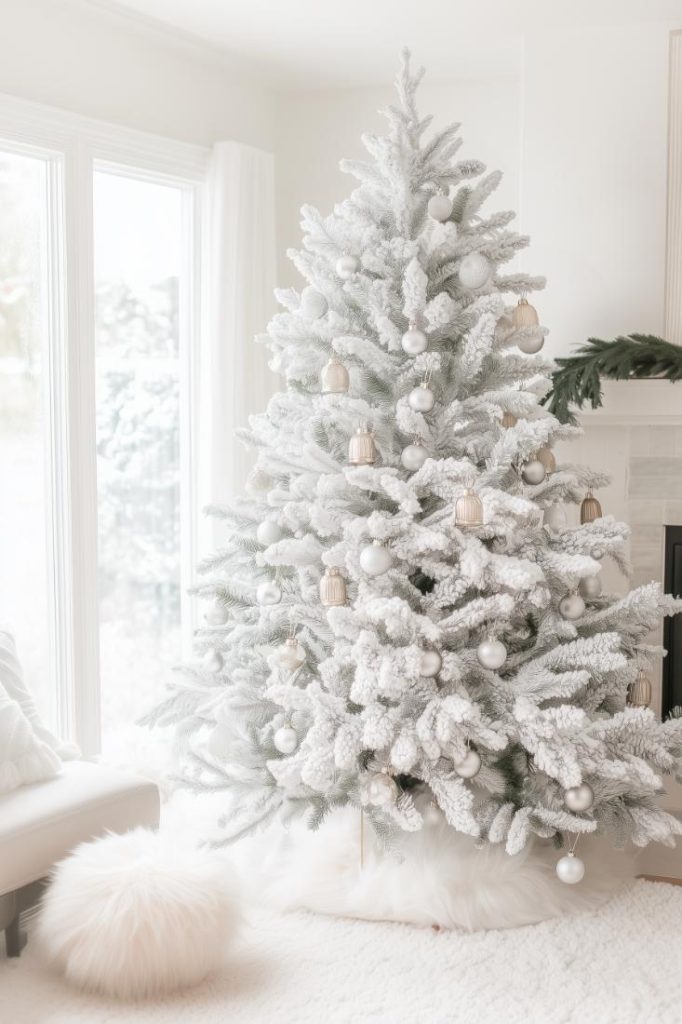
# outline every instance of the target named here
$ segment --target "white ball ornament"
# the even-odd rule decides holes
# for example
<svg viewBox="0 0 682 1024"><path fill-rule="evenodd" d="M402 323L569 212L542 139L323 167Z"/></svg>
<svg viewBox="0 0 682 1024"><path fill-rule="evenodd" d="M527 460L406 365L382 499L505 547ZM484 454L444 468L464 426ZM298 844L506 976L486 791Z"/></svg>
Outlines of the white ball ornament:
<svg viewBox="0 0 682 1024"><path fill-rule="evenodd" d="M424 413L428 413L434 408L435 402L435 396L432 390L424 383L423 383L411 391L408 397L408 403L413 411Z"/></svg>
<svg viewBox="0 0 682 1024"><path fill-rule="evenodd" d="M401 462L404 468L412 472L419 470L426 460L428 456L428 451L424 446L418 443L414 443L407 446L401 453Z"/></svg>
<svg viewBox="0 0 682 1024"><path fill-rule="evenodd" d="M430 197L427 208L429 215L435 220L439 222L447 221L453 212L453 203L447 195L443 194L437 194Z"/></svg>
<svg viewBox="0 0 682 1024"><path fill-rule="evenodd" d="M454 763L454 770L457 775L465 779L470 779L477 775L481 767L481 760L480 756L476 750L469 748L464 758L460 761Z"/></svg>
<svg viewBox="0 0 682 1024"><path fill-rule="evenodd" d="M428 678L433 678L438 674L442 666L442 658L439 652L435 650L427 650L422 653L420 667L420 676Z"/></svg>
<svg viewBox="0 0 682 1024"><path fill-rule="evenodd" d="M364 547L361 552L359 558L360 566L367 575L372 576L377 576L382 574L389 570L393 564L393 556L388 548L376 541Z"/></svg>
<svg viewBox="0 0 682 1024"><path fill-rule="evenodd" d="M296 731L290 726L285 725L276 730L273 737L273 741L276 749L282 754L289 755L295 751L298 745L298 737Z"/></svg>
<svg viewBox="0 0 682 1024"><path fill-rule="evenodd" d="M229 609L221 602L216 600L213 605L209 608L205 614L205 621L210 626L220 626L227 623L229 616Z"/></svg>
<svg viewBox="0 0 682 1024"><path fill-rule="evenodd" d="M360 262L355 256L348 254L343 254L337 261L335 267L337 275L343 280L349 280L359 270Z"/></svg>
<svg viewBox="0 0 682 1024"><path fill-rule="evenodd" d="M598 597L601 593L602 589L602 583L599 573L591 576L582 578L579 585L580 595L585 599L590 599Z"/></svg>
<svg viewBox="0 0 682 1024"><path fill-rule="evenodd" d="M604 549L598 546L596 546L591 550L590 554L592 558L599 561L604 557L605 553Z"/></svg>
<svg viewBox="0 0 682 1024"><path fill-rule="evenodd" d="M386 807L395 803L399 794L399 787L393 778L388 774L381 772L376 772L368 780L366 784L365 790L367 801L371 804L377 807Z"/></svg>
<svg viewBox="0 0 682 1024"><path fill-rule="evenodd" d="M426 350L428 343L427 338L425 333L413 325L411 325L402 337L402 347L406 354L413 356L420 354Z"/></svg>
<svg viewBox="0 0 682 1024"><path fill-rule="evenodd" d="M543 482L546 476L546 469L543 463L539 460L533 459L524 464L522 471L522 477L525 483L532 485L537 485Z"/></svg>
<svg viewBox="0 0 682 1024"><path fill-rule="evenodd" d="M576 593L569 593L562 598L559 604L559 612L564 619L571 621L581 618L585 611L585 605L584 601L580 595Z"/></svg>
<svg viewBox="0 0 682 1024"><path fill-rule="evenodd" d="M272 581L267 581L260 584L256 591L256 598L259 605L264 606L268 606L278 604L281 600L282 596L282 592L278 584Z"/></svg>
<svg viewBox="0 0 682 1024"><path fill-rule="evenodd" d="M479 288L486 284L490 277L492 268L489 262L484 256L479 253L471 253L463 258L459 267L458 274L461 285L465 288L474 290Z"/></svg>
<svg viewBox="0 0 682 1024"><path fill-rule="evenodd" d="M560 881L570 885L579 883L583 878L585 874L585 863L573 853L569 853L561 858L556 865L556 874Z"/></svg>
<svg viewBox="0 0 682 1024"><path fill-rule="evenodd" d="M477 648L477 657L481 665L486 668L493 670L497 670L503 666L507 658L507 650L504 644L498 640L493 638L489 638L482 641Z"/></svg>
<svg viewBox="0 0 682 1024"><path fill-rule="evenodd" d="M314 287L309 285L304 288L301 294L301 310L304 315L313 320L321 318L328 311L328 303L326 297Z"/></svg>
<svg viewBox="0 0 682 1024"><path fill-rule="evenodd" d="M567 789L564 795L564 802L568 810L575 813L581 813L585 812L591 808L594 802L594 792L589 784L583 782L581 785Z"/></svg>
<svg viewBox="0 0 682 1024"><path fill-rule="evenodd" d="M294 672L303 665L306 659L306 655L304 649L295 637L288 637L280 649L278 655L279 664L290 672Z"/></svg>
<svg viewBox="0 0 682 1024"><path fill-rule="evenodd" d="M277 542L282 538L283 532L279 524L272 520L264 520L257 526L256 537L258 542L264 546L268 546Z"/></svg>
<svg viewBox="0 0 682 1024"><path fill-rule="evenodd" d="M206 671L215 673L220 671L224 665L224 660L222 654L216 650L210 649L204 654L202 661L202 666Z"/></svg>
<svg viewBox="0 0 682 1024"><path fill-rule="evenodd" d="M518 348L525 354L536 354L544 347L544 336L538 331L529 330L529 333L519 338L517 342Z"/></svg>

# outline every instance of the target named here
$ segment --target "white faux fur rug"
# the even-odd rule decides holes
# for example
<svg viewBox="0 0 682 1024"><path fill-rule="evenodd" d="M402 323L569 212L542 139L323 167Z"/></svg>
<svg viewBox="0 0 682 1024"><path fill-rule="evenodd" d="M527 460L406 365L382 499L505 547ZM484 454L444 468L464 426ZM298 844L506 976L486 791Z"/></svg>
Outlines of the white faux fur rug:
<svg viewBox="0 0 682 1024"><path fill-rule="evenodd" d="M640 881L622 891L598 911L511 930L474 933L438 932L406 925L344 920L300 913L277 915L262 910L254 913L232 955L232 964L196 989L175 998L130 1006L81 995L43 969L30 945L18 961L0 961L0 1021L29 1024L289 1024L490 1024L672 1024L682 1022L682 887Z"/></svg>

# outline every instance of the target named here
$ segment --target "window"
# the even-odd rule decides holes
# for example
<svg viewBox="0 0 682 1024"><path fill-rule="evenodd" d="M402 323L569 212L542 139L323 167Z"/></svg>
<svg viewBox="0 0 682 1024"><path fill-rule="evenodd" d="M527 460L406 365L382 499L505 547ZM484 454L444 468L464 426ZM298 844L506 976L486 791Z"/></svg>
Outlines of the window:
<svg viewBox="0 0 682 1024"><path fill-rule="evenodd" d="M200 347L200 260L203 193L208 153L201 148L147 136L0 96L0 430L0 623L14 630L30 684L49 722L91 754L104 749L107 755L131 762L141 741L133 723L160 696L175 663L189 652L195 609L186 594L196 553L192 501L196 473L191 403Z"/></svg>

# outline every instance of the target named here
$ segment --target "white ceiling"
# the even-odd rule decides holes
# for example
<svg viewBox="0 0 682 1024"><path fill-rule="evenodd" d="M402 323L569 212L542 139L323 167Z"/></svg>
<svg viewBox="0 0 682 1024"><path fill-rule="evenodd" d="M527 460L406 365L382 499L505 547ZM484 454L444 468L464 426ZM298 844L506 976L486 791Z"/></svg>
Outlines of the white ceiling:
<svg viewBox="0 0 682 1024"><path fill-rule="evenodd" d="M682 21L682 0L88 0L90 5L126 14L141 27L206 47L241 68L250 67L272 86L284 90L312 90L386 83L394 74L399 50L408 43L419 63L428 66L430 81L467 77L514 74L520 67L523 35L530 31L596 24L619 24L651 20Z"/></svg>

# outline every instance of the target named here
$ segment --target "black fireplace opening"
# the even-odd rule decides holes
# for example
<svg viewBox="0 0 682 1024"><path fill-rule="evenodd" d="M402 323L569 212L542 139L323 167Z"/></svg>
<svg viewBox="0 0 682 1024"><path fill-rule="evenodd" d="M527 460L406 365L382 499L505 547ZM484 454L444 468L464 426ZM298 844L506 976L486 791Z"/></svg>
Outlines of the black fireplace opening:
<svg viewBox="0 0 682 1024"><path fill-rule="evenodd" d="M662 711L664 719L673 707L682 705L682 612L664 619L663 644L668 653L663 660L662 693ZM665 526L664 591L675 596L682 596L682 526Z"/></svg>

